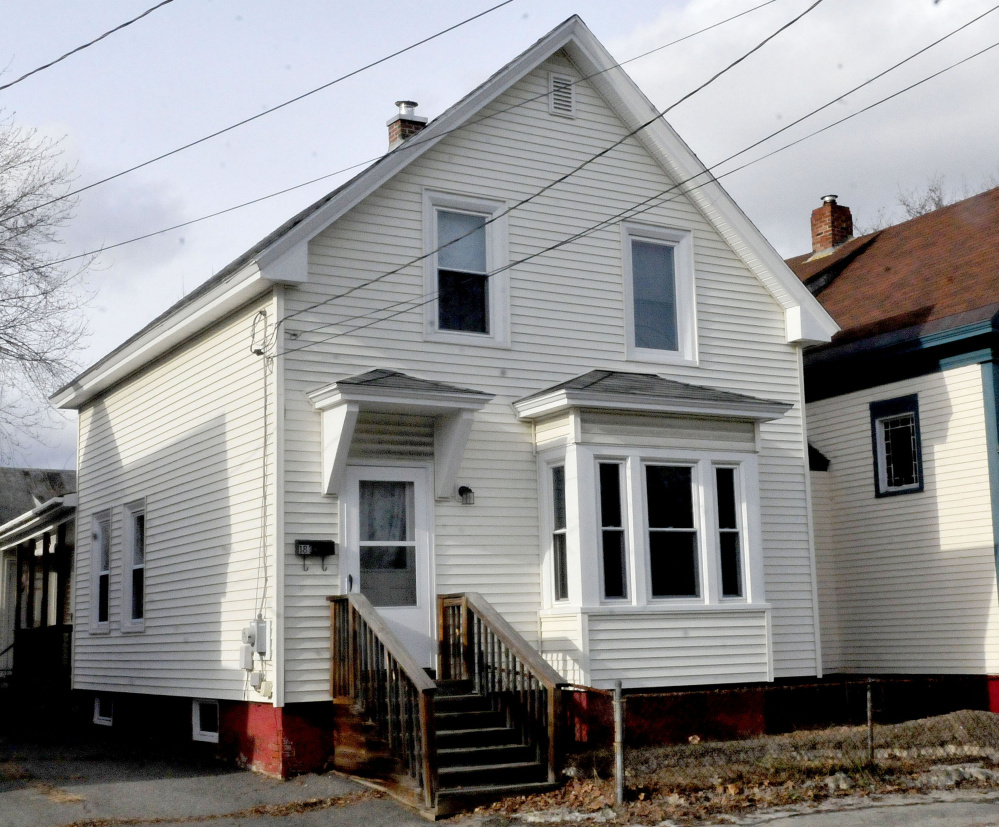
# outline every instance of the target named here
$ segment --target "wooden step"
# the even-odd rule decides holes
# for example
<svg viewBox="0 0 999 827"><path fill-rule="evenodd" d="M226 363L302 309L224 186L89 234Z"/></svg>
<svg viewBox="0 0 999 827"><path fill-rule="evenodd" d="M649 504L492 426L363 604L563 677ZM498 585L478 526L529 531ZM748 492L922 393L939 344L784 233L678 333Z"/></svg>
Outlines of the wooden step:
<svg viewBox="0 0 999 827"><path fill-rule="evenodd" d="M559 782L540 781L525 784L473 786L441 790L438 795L438 801L435 813L438 818L472 810L476 807L494 802L506 797L537 794L550 792L558 789L563 785Z"/></svg>
<svg viewBox="0 0 999 827"><path fill-rule="evenodd" d="M520 739L515 730L504 726L495 727L442 730L438 728L436 738L438 749L453 749L466 747L512 745L520 743Z"/></svg>
<svg viewBox="0 0 999 827"><path fill-rule="evenodd" d="M518 744L504 744L500 745L484 746L480 745L438 750L439 767L474 766L523 762L533 762L537 760L537 750L533 746Z"/></svg>
<svg viewBox="0 0 999 827"><path fill-rule="evenodd" d="M525 784L547 780L547 767L535 761L517 762L468 766L442 767L438 768L439 789Z"/></svg>
<svg viewBox="0 0 999 827"><path fill-rule="evenodd" d="M479 729L501 727L506 725L506 718L502 713L487 709L488 710L476 710L449 712L435 712L434 718L438 732L453 730Z"/></svg>
<svg viewBox="0 0 999 827"><path fill-rule="evenodd" d="M435 698L435 713L467 711L492 711L491 701L483 695L468 693L470 694L451 695Z"/></svg>
<svg viewBox="0 0 999 827"><path fill-rule="evenodd" d="M436 682L437 690L436 697L441 698L442 696L461 695L465 695L473 692L473 683L469 680L444 680Z"/></svg>

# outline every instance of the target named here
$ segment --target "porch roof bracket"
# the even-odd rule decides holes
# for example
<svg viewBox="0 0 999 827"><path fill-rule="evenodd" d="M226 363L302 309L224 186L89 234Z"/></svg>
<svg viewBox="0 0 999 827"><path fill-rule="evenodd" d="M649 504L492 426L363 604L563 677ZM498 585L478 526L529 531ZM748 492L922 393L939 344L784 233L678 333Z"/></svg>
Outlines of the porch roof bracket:
<svg viewBox="0 0 999 827"><path fill-rule="evenodd" d="M347 378L310 392L306 395L321 415L323 488L326 495L338 495L344 479L353 436L359 412L391 412L412 414L432 417L434 421L434 453L435 495L442 500L454 496L457 475L471 431L475 412L479 411L493 398L492 394L412 377L390 370L374 370L359 376Z"/></svg>
<svg viewBox="0 0 999 827"><path fill-rule="evenodd" d="M338 495L346 473L347 462L354 431L359 412L359 406L355 403L344 403L321 411L322 423L322 468L324 492L327 495Z"/></svg>

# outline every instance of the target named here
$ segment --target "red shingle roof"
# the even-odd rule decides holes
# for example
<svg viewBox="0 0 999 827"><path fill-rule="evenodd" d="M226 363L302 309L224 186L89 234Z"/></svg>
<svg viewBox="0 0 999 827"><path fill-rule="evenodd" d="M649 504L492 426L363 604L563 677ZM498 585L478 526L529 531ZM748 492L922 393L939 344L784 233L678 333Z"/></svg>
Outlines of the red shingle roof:
<svg viewBox="0 0 999 827"><path fill-rule="evenodd" d="M843 329L832 340L836 344L964 314L955 324L991 317L999 300L999 187L889 228L847 242L830 254L810 261L811 254L787 259L787 264L809 287L820 286L815 296Z"/></svg>

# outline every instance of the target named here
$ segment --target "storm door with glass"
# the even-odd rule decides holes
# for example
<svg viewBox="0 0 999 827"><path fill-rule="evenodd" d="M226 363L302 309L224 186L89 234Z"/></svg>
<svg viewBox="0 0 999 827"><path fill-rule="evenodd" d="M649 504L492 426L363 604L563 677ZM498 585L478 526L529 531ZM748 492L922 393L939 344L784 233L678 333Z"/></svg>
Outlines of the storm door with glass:
<svg viewBox="0 0 999 827"><path fill-rule="evenodd" d="M356 466L349 469L344 501L344 541L341 565L341 586L344 592L362 593L367 598L414 657L424 666L433 666L435 657L432 620L432 597L430 587L430 524L427 470L419 467L392 467Z"/></svg>

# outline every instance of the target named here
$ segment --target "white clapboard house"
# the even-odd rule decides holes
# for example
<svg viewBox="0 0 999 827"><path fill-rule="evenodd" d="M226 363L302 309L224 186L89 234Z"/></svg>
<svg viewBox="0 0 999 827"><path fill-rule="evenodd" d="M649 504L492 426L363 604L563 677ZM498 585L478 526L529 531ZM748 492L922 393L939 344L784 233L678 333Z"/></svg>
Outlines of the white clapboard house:
<svg viewBox="0 0 999 827"><path fill-rule="evenodd" d="M825 673L899 676L943 707L977 706L999 712L999 436L999 376L996 365L996 326L999 315L999 189L993 189L905 222L854 239L851 211L828 195L812 215L813 251L788 262L843 328L830 344L810 348L805 357L808 439L821 456L812 473L823 658Z"/></svg>
<svg viewBox="0 0 999 827"><path fill-rule="evenodd" d="M485 697L485 730L517 729L519 741L491 780L550 780L555 769L562 683L629 688L742 685L817 674L821 665L802 405L802 346L829 340L837 326L583 23L573 16L429 124L405 101L389 126L390 150L378 163L298 215L55 394L59 407L79 410L79 495L73 686L94 695L95 719L109 725L182 716L194 738L235 744L244 760L275 773L314 763L360 711L431 806L449 790L477 790L483 780L464 767L462 692Z"/></svg>

